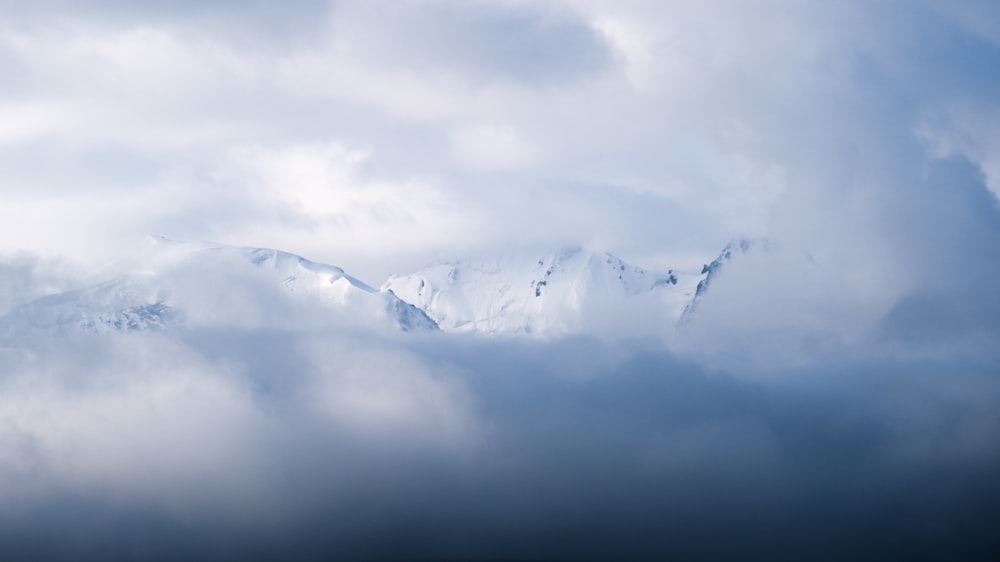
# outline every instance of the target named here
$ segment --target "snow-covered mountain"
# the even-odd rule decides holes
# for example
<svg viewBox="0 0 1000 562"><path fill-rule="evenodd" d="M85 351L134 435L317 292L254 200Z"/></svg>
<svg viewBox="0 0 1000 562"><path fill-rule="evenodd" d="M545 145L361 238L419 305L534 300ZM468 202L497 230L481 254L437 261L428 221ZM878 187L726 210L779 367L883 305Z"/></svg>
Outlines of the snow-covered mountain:
<svg viewBox="0 0 1000 562"><path fill-rule="evenodd" d="M587 251L576 247L536 256L508 256L452 262L429 266L414 273L390 277L381 288L424 310L445 331L497 334L557 334L600 331L648 331L649 323L666 328L674 325L691 301L704 274L669 270L654 272L627 263L609 253Z"/></svg>
<svg viewBox="0 0 1000 562"><path fill-rule="evenodd" d="M401 300L390 292L378 291L334 266L316 263L296 255L272 249L231 247L216 244L176 242L159 237L150 237L135 254L109 268L106 280L84 288L46 296L16 307L0 319L0 335L8 339L22 335L83 332L98 333L160 329L176 325L201 326L255 326L300 327L345 326L413 330L437 330L437 325L423 311Z"/></svg>
<svg viewBox="0 0 1000 562"><path fill-rule="evenodd" d="M405 275L391 276L378 290L334 266L313 262L297 255L272 249L235 247L209 243L178 242L151 236L131 255L106 268L91 284L22 303L0 318L0 342L31 334L102 333L168 329L173 326L302 329L338 327L409 331L433 330L546 337L581 333L620 336L668 336L692 314L721 270L735 257L749 251L756 243L742 239L727 246L718 257L699 271L665 269L654 271L632 265L611 254L573 247L538 255L524 253L443 263Z"/></svg>

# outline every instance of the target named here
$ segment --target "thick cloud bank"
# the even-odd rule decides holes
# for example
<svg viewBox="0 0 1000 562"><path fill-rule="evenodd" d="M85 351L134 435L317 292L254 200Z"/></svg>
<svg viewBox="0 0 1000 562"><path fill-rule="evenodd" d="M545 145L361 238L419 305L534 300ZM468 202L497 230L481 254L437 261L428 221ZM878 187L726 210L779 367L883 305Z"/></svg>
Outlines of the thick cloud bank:
<svg viewBox="0 0 1000 562"><path fill-rule="evenodd" d="M6 558L177 559L223 558L630 559L764 557L771 559L954 559L989 559L1000 547L994 532L1000 520L1000 449L1000 356L901 358L878 354L798 369L711 371L653 346L572 338L546 343L414 335L379 337L344 332L181 330L71 338L0 353L0 552Z"/></svg>

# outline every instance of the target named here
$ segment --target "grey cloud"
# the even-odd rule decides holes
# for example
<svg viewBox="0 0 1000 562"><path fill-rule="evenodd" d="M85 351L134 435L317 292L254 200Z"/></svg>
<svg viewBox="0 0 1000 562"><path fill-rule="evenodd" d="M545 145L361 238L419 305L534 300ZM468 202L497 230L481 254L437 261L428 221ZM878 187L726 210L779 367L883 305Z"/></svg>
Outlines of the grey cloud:
<svg viewBox="0 0 1000 562"><path fill-rule="evenodd" d="M986 559L998 547L992 534L1000 492L992 476L1000 462L992 442L1000 426L995 353L981 360L902 360L883 357L777 372L770 382L753 381L736 371L714 373L643 344L569 340L547 344L461 339L390 340L266 331L183 334L180 348L158 337L91 340L72 353L74 369L55 353L40 361L4 355L5 405L32 368L48 385L36 385L35 400L49 414L32 418L31 409L3 410L7 446L20 427L21 444L35 437L37 446L4 448L3 553L125 558L140 552L154 559L176 557L324 557L334 553L355 558L543 557L660 559L665 556L708 559L748 552L771 558L904 556L931 559L956 549L971 559ZM361 397L413 400L426 416L408 423L370 426L315 406L326 381L352 381L351 369L360 369ZM462 439L433 420L455 405L467 408ZM60 442L44 428L63 419L75 420L72 442ZM420 394L443 384L451 400L419 401ZM31 467L14 492L18 467Z"/></svg>
<svg viewBox="0 0 1000 562"><path fill-rule="evenodd" d="M117 0L90 0L85 3L59 0L42 0L28 4L17 2L2 2L8 24L25 30L54 29L71 25L85 25L101 28L109 25L114 28L125 29L167 25L200 33L216 34L216 38L234 42L242 48L257 51L283 51L315 41L321 36L332 2L328 0L297 0L285 2L273 2L266 0L237 1L231 0L190 1L156 1L139 3Z"/></svg>
<svg viewBox="0 0 1000 562"><path fill-rule="evenodd" d="M895 5L816 7L711 8L684 3L641 5L418 2L263 5L236 11L226 2L201 6L96 4L89 10L60 5L33 13L39 18L68 9L63 28L24 28L10 66L21 69L7 85L54 101L57 125L27 118L24 95L11 97L10 114L28 122L0 156L5 184L20 192L70 193L121 185L140 199L170 191L154 205L111 214L100 222L118 230L114 238L156 230L181 238L261 235L249 243L282 247L318 255L316 218L275 210L280 204L216 176L229 153L250 145L274 149L336 142L371 155L358 173L385 183L432 183L448 209L434 224L471 216L461 236L444 229L422 248L385 254L384 263L366 265L377 279L395 271L394 260L430 261L468 251L462 244L501 246L511 242L553 246L566 238L608 240L608 249L624 255L654 254L651 241L707 259L731 236L767 234L830 249L833 262L853 253L860 269L897 259L887 246L901 245L902 206L929 160L913 129L929 122L953 130L946 108L962 100L989 110L995 87L992 45L922 8L902 11ZM508 132L516 157L510 169L474 168L455 147L455 139L479 130ZM232 26L288 22L294 30L305 20L303 34L319 38L270 53L246 46L229 33ZM549 185L576 186L563 196L580 202L565 221L558 209L540 209L532 193ZM635 228L598 220L593 209L621 208ZM413 224L397 216L383 223L381 233L405 239ZM681 217L682 244L657 212L633 213L635 206ZM322 237L367 239L349 224L335 224ZM649 84L629 82L634 65L651 65ZM94 223L76 228L77 237L104 241ZM637 24L618 39L603 24L625 21ZM475 158L488 157L493 149L471 134ZM510 221L479 220L496 208L510 209ZM322 257L335 263L372 258L330 252ZM128 35L135 21L147 22L146 35ZM25 243L46 238L25 225ZM259 48L273 40L262 33ZM535 227L551 219L552 229Z"/></svg>
<svg viewBox="0 0 1000 562"><path fill-rule="evenodd" d="M534 6L530 4L446 1L442 2L375 2L363 4L345 4L334 10L334 41L347 39L351 53L385 66L394 67L431 78L443 71L456 72L464 82L474 86L498 79L534 84L553 85L579 78L586 78L606 68L611 62L611 53L601 37L586 22L569 11L549 6Z"/></svg>

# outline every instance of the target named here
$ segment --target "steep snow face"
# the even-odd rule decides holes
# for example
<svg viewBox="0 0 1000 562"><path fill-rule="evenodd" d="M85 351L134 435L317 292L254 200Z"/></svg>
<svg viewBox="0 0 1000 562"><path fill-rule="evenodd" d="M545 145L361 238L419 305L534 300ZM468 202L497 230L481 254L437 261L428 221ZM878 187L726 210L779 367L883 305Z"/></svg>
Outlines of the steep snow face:
<svg viewBox="0 0 1000 562"><path fill-rule="evenodd" d="M316 263L296 255L271 249L231 247L206 243L183 243L160 238L149 238L135 256L118 263L105 273L111 279L93 286L44 297L15 308L0 319L0 334L8 338L27 334L81 332L99 333L159 329L174 325L251 327L260 326L316 328L331 326L386 328L402 330L437 330L437 325L422 311L387 292L378 291L334 266Z"/></svg>
<svg viewBox="0 0 1000 562"><path fill-rule="evenodd" d="M711 263L704 265L701 271L701 278L698 282L693 295L690 300L685 306L680 317L682 322L687 320L695 311L700 300L704 298L713 282L725 267L729 263L736 257L747 254L756 249L767 251L771 249L771 243L766 240L753 240L742 238L728 244L717 257Z"/></svg>
<svg viewBox="0 0 1000 562"><path fill-rule="evenodd" d="M506 256L433 265L411 274L391 277L381 288L424 310L445 331L497 334L560 334L574 332L620 332L626 335L657 333L670 328L693 296L701 275L670 270L653 272L629 264L611 254L586 251L580 248L569 248L541 256Z"/></svg>

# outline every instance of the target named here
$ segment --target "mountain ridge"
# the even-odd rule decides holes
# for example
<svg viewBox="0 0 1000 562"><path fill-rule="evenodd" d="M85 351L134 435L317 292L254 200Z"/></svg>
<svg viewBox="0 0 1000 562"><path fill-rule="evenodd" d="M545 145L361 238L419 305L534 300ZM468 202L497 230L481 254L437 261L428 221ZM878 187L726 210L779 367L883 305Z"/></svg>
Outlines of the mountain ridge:
<svg viewBox="0 0 1000 562"><path fill-rule="evenodd" d="M382 286L382 290L391 290L402 299L422 309L446 331L536 335L573 333L588 330L588 324L600 320L587 317L587 308L612 309L632 298L657 293L667 302L660 303L668 316L678 314L687 300L692 297L697 281L695 273L668 269L653 272L628 263L608 252L589 251L577 245L538 255L509 255L444 262L428 266L409 274L391 276Z"/></svg>
<svg viewBox="0 0 1000 562"><path fill-rule="evenodd" d="M388 293L377 290L335 266L315 262L291 253L273 249L230 246L205 242L181 242L153 236L147 238L136 253L120 261L101 274L107 279L84 287L41 297L15 307L0 318L0 336L10 339L32 334L101 333L161 330L181 325L252 325L275 324L293 327L302 319L303 326L352 325L366 328L431 331L438 330L436 323L420 310Z"/></svg>
<svg viewBox="0 0 1000 562"><path fill-rule="evenodd" d="M305 327L344 325L404 331L432 331L546 337L582 333L640 335L672 329L689 319L721 269L736 256L747 253L756 243L746 239L735 240L699 271L668 268L651 270L630 264L611 253L571 245L547 252L499 255L436 263L408 274L392 275L377 289L337 267L277 249L231 246L209 242L184 242L149 235L135 253L107 268L100 282L31 300L0 315L0 337L10 339L26 333L102 333L165 330L176 326L231 325Z"/></svg>

